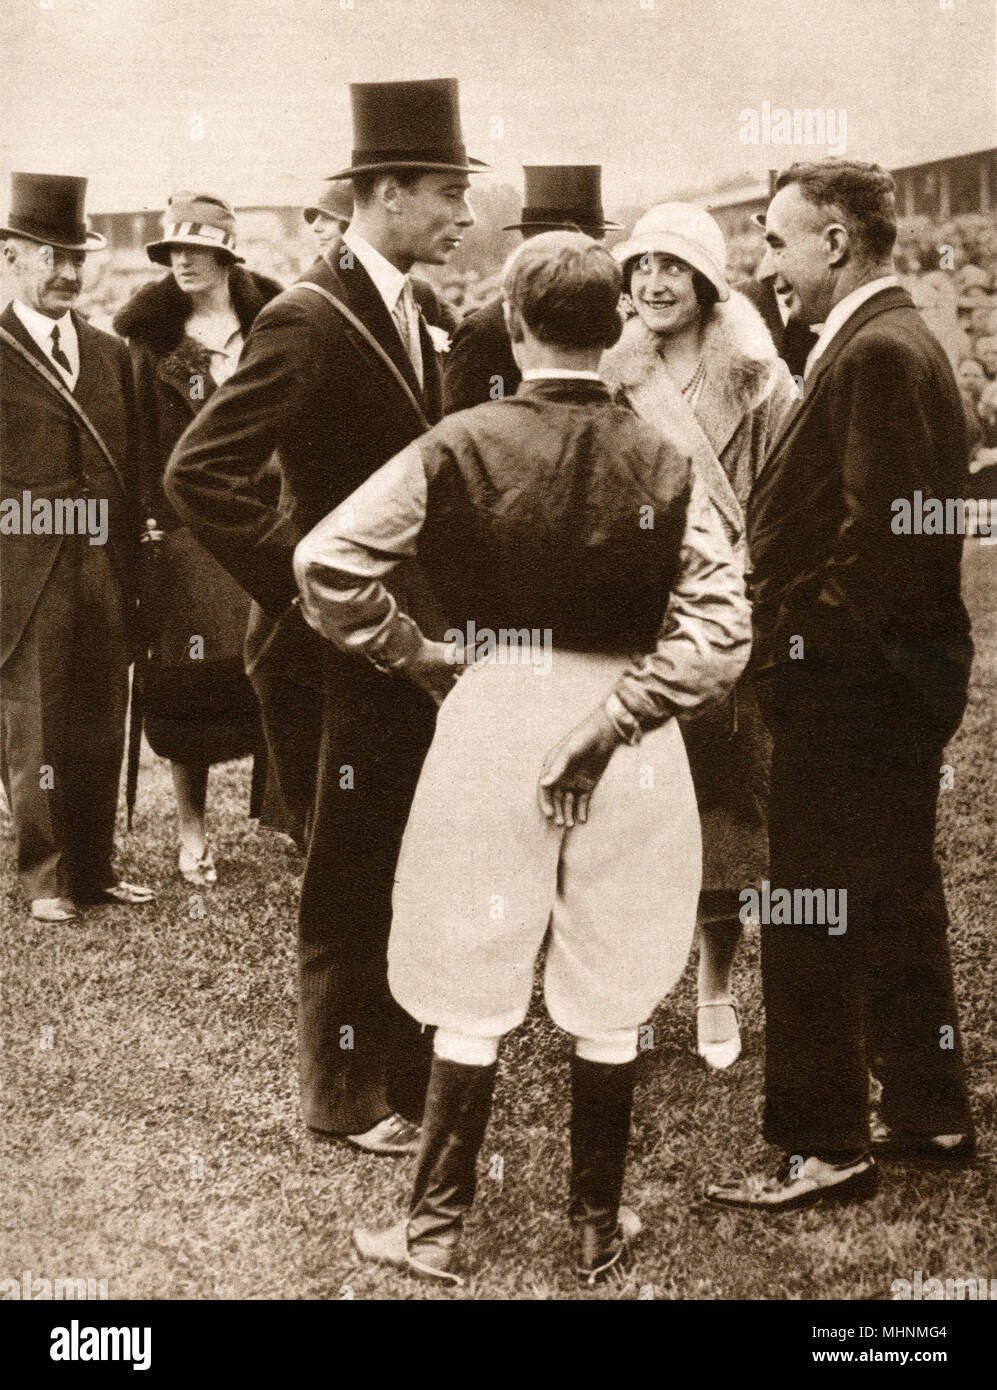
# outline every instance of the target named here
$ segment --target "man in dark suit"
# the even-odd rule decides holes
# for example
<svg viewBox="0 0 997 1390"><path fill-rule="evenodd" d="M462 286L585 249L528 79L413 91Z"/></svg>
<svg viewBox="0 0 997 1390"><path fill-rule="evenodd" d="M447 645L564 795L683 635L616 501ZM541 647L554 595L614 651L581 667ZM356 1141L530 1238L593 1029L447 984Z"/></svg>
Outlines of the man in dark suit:
<svg viewBox="0 0 997 1390"><path fill-rule="evenodd" d="M35 918L49 923L73 921L81 904L137 904L153 897L149 889L117 881L110 866L127 706L137 541L138 458L133 378L127 350L119 340L92 327L72 310L81 290L84 256L106 243L85 228L85 178L14 173L9 223L0 229L5 266L16 284L15 296L0 317L3 372L0 400L0 454L3 464L0 530L3 535L0 713L4 769L14 825L20 881Z"/></svg>
<svg viewBox="0 0 997 1390"><path fill-rule="evenodd" d="M512 349L503 314L503 297L499 295L465 317L457 328L444 362L444 414L450 414L485 402L513 396L522 380ZM604 219L601 194L601 165L544 166L524 166L524 203L520 222L502 228L506 231L521 230L524 239L552 230L579 230L600 241L608 230L620 230L620 224Z"/></svg>
<svg viewBox="0 0 997 1390"><path fill-rule="evenodd" d="M948 947L944 893L934 851L935 816L945 744L958 727L965 705L972 646L960 589L961 534L915 535L903 520L915 495L961 498L967 475L966 438L958 389L944 352L891 272L896 225L893 180L880 166L829 160L793 166L781 175L765 220L768 249L759 274L771 280L797 322L824 325L807 365L803 398L778 437L749 504L748 533L752 558L759 696L774 739L770 809L771 891L790 890L794 907L762 915L762 964L766 1017L766 1137L788 1155L778 1173L711 1187L708 1195L724 1203L766 1211L872 1195L878 1175L873 1156L957 1162L972 1154L973 1142ZM835 925L829 927L806 890L836 893ZM869 1070L883 1083L881 1109L870 1136Z"/></svg>
<svg viewBox="0 0 997 1390"><path fill-rule="evenodd" d="M416 781L433 729L436 709L429 695L391 672L389 653L379 669L320 640L301 618L291 560L298 541L370 475L441 416L441 386L432 337L416 305L407 272L416 260L443 265L474 220L466 200L469 173L481 165L467 158L459 128L456 80L353 85L355 144L352 166L332 177L353 180L354 212L349 229L328 248L300 282L268 305L254 323L238 370L217 392L181 440L167 470L166 489L186 523L259 603L262 617L251 634L249 669L260 701L267 740L283 788L298 798L319 773L299 918L299 1052L302 1113L307 1124L379 1153L413 1152L430 1063L429 1040L390 997L386 976L386 948L395 862ZM274 449L280 458L283 496L277 509L261 500L252 480ZM316 688L324 702L320 756L307 732ZM412 569L399 577L403 593L433 622L421 600L419 575Z"/></svg>

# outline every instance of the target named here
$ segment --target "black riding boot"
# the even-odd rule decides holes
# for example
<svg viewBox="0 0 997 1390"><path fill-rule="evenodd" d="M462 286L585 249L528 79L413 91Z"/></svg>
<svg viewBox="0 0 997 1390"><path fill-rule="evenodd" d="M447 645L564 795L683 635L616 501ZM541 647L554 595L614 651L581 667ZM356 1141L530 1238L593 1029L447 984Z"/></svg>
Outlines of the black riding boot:
<svg viewBox="0 0 997 1390"><path fill-rule="evenodd" d="M459 1267L463 1219L472 1203L476 1187L476 1161L488 1121L497 1066L466 1065L433 1056L414 1186L408 1216L384 1231L355 1230L353 1240L361 1256L405 1268L418 1276L462 1285Z"/></svg>
<svg viewBox="0 0 997 1390"><path fill-rule="evenodd" d="M576 1274L582 1283L594 1285L626 1264L629 1244L641 1230L639 1218L628 1208L620 1206L625 1169L637 1060L622 1064L596 1063L572 1056L571 1177L569 1218L576 1233Z"/></svg>

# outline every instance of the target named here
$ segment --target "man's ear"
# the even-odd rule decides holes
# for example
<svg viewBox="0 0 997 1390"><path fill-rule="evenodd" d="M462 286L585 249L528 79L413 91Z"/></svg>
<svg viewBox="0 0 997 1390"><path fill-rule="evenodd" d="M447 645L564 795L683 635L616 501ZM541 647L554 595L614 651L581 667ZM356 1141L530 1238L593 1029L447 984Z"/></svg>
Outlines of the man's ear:
<svg viewBox="0 0 997 1390"><path fill-rule="evenodd" d="M385 208L394 213L400 211L401 205L401 185L394 173L388 173L379 182L376 188L376 198Z"/></svg>
<svg viewBox="0 0 997 1390"><path fill-rule="evenodd" d="M829 252L828 265L833 268L839 268L849 259L850 251L849 233L844 224L837 223L828 225L824 230L824 239Z"/></svg>
<svg viewBox="0 0 997 1390"><path fill-rule="evenodd" d="M512 343L520 343L524 341L523 323L520 314L512 308L507 300L503 299L503 316L506 328Z"/></svg>

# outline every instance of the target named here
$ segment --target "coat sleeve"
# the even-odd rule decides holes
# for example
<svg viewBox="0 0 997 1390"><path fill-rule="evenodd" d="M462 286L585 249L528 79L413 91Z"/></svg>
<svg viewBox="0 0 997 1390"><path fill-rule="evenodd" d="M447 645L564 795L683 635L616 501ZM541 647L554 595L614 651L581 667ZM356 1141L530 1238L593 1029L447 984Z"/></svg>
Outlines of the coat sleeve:
<svg viewBox="0 0 997 1390"><path fill-rule="evenodd" d="M296 547L293 570L300 590L302 611L310 626L346 652L359 652L378 663L398 667L423 644L423 634L414 620L402 611L381 580L404 558L416 555L418 538L426 517L427 489L420 447L413 442L385 464L338 507L313 528Z"/></svg>
<svg viewBox="0 0 997 1390"><path fill-rule="evenodd" d="M878 667L882 638L894 625L898 614L920 602L919 571L906 538L893 532L894 500L911 497L917 487L930 487L925 464L938 452L933 423L937 405L938 382L898 337L871 335L835 363L829 424L834 453L841 461L843 516L822 568L810 643L832 660L857 665L866 657Z"/></svg>
<svg viewBox="0 0 997 1390"><path fill-rule="evenodd" d="M631 743L672 716L692 710L731 689L747 663L751 642L750 610L745 591L743 568L734 554L723 523L700 480L694 477L680 555L679 570L653 651L626 669L606 703L606 712L622 738Z"/></svg>
<svg viewBox="0 0 997 1390"><path fill-rule="evenodd" d="M267 460L296 423L316 381L316 351L308 316L301 306L285 302L263 309L252 329L236 372L217 389L178 442L167 466L163 487L178 513L202 543L264 609L280 613L296 595L292 563L300 532L271 502L262 498L257 480Z"/></svg>

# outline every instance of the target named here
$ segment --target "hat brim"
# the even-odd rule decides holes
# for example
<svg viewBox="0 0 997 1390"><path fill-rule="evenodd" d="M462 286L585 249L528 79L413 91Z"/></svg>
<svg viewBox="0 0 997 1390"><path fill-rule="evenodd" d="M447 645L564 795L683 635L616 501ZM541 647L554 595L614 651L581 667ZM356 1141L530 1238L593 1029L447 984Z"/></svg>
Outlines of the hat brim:
<svg viewBox="0 0 997 1390"><path fill-rule="evenodd" d="M474 173L491 168L488 164L469 156L466 164L460 164L414 160L408 161L393 160L388 162L378 162L356 166L341 170L326 177L333 180L348 180L360 175L389 172L400 169L419 169L431 171Z"/></svg>
<svg viewBox="0 0 997 1390"><path fill-rule="evenodd" d="M63 250L93 252L106 248L107 244L106 238L96 233L88 232L84 242L72 242L63 240L56 237L45 237L14 227L0 227L0 239L10 236L20 237L41 245L49 245Z"/></svg>
<svg viewBox="0 0 997 1390"><path fill-rule="evenodd" d="M506 225L501 229L505 231L540 229L545 230L561 230L576 225L582 232L597 231L625 230L622 225L612 221L604 221L593 223L587 223L570 219L557 221L532 221Z"/></svg>
<svg viewBox="0 0 997 1390"><path fill-rule="evenodd" d="M160 265L169 266L169 252L172 247L189 246L222 252L228 259L229 264L245 264L245 258L233 251L209 239L195 236L185 236L159 241L147 244L145 248L149 260Z"/></svg>
<svg viewBox="0 0 997 1390"><path fill-rule="evenodd" d="M631 260L646 254L662 254L683 261L709 281L716 291L721 302L726 302L730 296L730 288L724 272L698 244L680 235L658 231L624 241L612 247L609 252L623 268Z"/></svg>
<svg viewBox="0 0 997 1390"><path fill-rule="evenodd" d="M351 219L350 215L328 208L316 206L308 206L303 211L303 218L309 225L313 224L317 216L321 214L344 225L348 225Z"/></svg>

